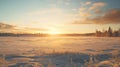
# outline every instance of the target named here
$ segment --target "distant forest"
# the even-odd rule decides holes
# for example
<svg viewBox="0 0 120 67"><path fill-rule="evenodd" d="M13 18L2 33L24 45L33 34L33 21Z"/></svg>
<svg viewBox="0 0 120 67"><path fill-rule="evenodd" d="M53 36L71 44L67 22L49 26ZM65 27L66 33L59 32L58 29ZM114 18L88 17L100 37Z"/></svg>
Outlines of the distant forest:
<svg viewBox="0 0 120 67"><path fill-rule="evenodd" d="M110 28L109 26L108 30L104 30L102 31L96 30L96 36L101 37L120 37L120 29L118 30L112 30L111 26Z"/></svg>
<svg viewBox="0 0 120 67"><path fill-rule="evenodd" d="M75 33L71 34L58 34L52 35L44 33L33 33L35 34L28 33L24 33L20 34L19 32L19 34L11 33L0 33L1 38L3 35L3 37L6 36L11 36L20 37L21 36L30 37L34 36L32 37L41 37L54 36L91 36L104 37L120 37L120 29L115 31L111 29L113 28L109 27L108 30L104 30L102 31L98 30L97 29L95 33L91 33L81 34L75 34L77 33L73 34Z"/></svg>
<svg viewBox="0 0 120 67"><path fill-rule="evenodd" d="M3 35L3 37L6 36L11 36L20 37L21 36L30 37L34 36L32 37L41 37L54 36L94 36L96 34L94 33L81 34L54 34L54 35L42 33L37 33L33 34L27 33L20 34L8 33L0 33L1 38Z"/></svg>

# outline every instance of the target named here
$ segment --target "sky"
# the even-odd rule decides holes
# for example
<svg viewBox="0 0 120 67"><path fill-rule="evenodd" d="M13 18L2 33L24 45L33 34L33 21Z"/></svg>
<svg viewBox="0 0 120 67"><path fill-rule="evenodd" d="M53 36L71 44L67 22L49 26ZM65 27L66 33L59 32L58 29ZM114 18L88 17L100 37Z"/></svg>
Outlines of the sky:
<svg viewBox="0 0 120 67"><path fill-rule="evenodd" d="M24 33L48 33L52 34L71 33L90 33L95 32L96 29L100 30L107 29L108 29L109 26L113 28L114 30L118 30L120 27L120 0L0 0L0 32L5 32Z"/></svg>

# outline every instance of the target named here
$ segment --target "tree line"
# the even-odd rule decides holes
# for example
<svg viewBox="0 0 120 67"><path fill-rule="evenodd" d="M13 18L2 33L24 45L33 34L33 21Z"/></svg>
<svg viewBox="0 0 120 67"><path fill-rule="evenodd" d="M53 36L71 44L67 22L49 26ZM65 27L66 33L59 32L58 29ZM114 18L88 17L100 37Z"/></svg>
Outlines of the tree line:
<svg viewBox="0 0 120 67"><path fill-rule="evenodd" d="M101 37L120 37L120 29L118 30L112 30L111 26L110 28L109 26L108 30L102 30L104 31L96 30L96 36Z"/></svg>

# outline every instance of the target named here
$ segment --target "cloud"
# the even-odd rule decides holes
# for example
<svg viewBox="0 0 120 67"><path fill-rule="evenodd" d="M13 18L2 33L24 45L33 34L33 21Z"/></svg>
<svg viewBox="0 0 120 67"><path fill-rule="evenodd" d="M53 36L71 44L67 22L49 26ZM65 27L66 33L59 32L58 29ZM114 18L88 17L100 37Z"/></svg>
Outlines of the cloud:
<svg viewBox="0 0 120 67"><path fill-rule="evenodd" d="M97 9L93 12L96 14L99 14L103 12L101 11L103 10Z"/></svg>
<svg viewBox="0 0 120 67"><path fill-rule="evenodd" d="M81 11L81 12L86 10L86 8L85 7L81 7L80 9L79 7L79 11Z"/></svg>
<svg viewBox="0 0 120 67"><path fill-rule="evenodd" d="M91 4L90 0L89 2L85 2L86 5L90 5Z"/></svg>
<svg viewBox="0 0 120 67"><path fill-rule="evenodd" d="M103 7L107 4L103 2L97 2L93 4L92 5L89 9L90 10L94 10L94 9Z"/></svg>
<svg viewBox="0 0 120 67"><path fill-rule="evenodd" d="M32 28L28 27L22 28L24 27L20 28L18 27L13 25L7 24L0 22L0 32L5 33L3 32L8 33L21 33L19 32L25 33L29 33L33 32L36 33L34 32L39 33L44 31L48 31L48 29L42 28Z"/></svg>
<svg viewBox="0 0 120 67"><path fill-rule="evenodd" d="M96 24L99 23L97 20L95 21L95 19L97 19L97 17L96 16L100 16L98 18L101 17L101 15L103 15L103 13L101 7L104 7L107 4L105 2L95 2L95 3L93 3L89 1L89 2L85 2L85 4L87 6L87 5L91 5L89 7L86 7L84 6L79 8L79 10L78 10L79 12L78 11L79 19L76 19L72 21L72 24ZM91 11L93 11L91 12ZM94 12L92 13L92 12ZM107 13L107 12L106 12ZM94 14L93 14L94 13ZM101 22L100 23L101 23Z"/></svg>
<svg viewBox="0 0 120 67"><path fill-rule="evenodd" d="M0 22L0 32L12 32L16 30L16 26L8 24L6 24L2 22Z"/></svg>
<svg viewBox="0 0 120 67"><path fill-rule="evenodd" d="M16 26L8 24L7 24L0 22L0 30L3 29L15 29Z"/></svg>
<svg viewBox="0 0 120 67"><path fill-rule="evenodd" d="M79 15L83 18L85 18L90 16L90 13L86 10L88 9L84 7L80 7L79 10Z"/></svg>
<svg viewBox="0 0 120 67"><path fill-rule="evenodd" d="M79 12L80 16L86 18L84 17L89 17L90 15L90 13L84 12Z"/></svg>
<svg viewBox="0 0 120 67"><path fill-rule="evenodd" d="M91 21L95 23L100 23L104 24L113 23L120 23L120 9L114 9L112 10L108 11L110 12L106 12L106 14L102 16L96 17L92 19L88 19Z"/></svg>
<svg viewBox="0 0 120 67"><path fill-rule="evenodd" d="M80 19L73 22L71 23L74 24L116 24L120 23L120 9L113 9L107 12L102 16L100 16L92 18L85 18L84 20L82 19L83 20Z"/></svg>

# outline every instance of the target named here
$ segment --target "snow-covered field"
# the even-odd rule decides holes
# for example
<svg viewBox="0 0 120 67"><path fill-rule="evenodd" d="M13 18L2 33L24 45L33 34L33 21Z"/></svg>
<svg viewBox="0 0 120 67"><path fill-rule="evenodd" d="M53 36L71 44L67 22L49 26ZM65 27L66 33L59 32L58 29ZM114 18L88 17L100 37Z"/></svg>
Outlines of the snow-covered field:
<svg viewBox="0 0 120 67"><path fill-rule="evenodd" d="M0 67L120 67L120 37L0 37Z"/></svg>

